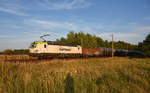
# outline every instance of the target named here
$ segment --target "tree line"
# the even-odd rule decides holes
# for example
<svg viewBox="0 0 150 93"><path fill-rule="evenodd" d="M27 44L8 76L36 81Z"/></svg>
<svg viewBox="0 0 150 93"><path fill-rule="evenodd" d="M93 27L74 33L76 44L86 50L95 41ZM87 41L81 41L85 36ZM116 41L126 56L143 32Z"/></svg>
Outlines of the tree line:
<svg viewBox="0 0 150 93"><path fill-rule="evenodd" d="M11 49L7 49L2 52L0 52L0 54L13 55L20 55L29 54L29 50L27 49L17 49L13 50Z"/></svg>
<svg viewBox="0 0 150 93"><path fill-rule="evenodd" d="M104 47L111 48L112 44L112 42L107 40L103 40L102 38L95 35L92 35L88 33L86 34L82 32L74 33L75 32L70 32L68 33L66 38L62 37L62 38L56 40L57 42L62 43L67 43L76 45L80 45L85 48L95 48ZM114 42L114 44L115 48L120 49L136 50L138 49L138 45L131 44L123 41L116 41L118 42Z"/></svg>

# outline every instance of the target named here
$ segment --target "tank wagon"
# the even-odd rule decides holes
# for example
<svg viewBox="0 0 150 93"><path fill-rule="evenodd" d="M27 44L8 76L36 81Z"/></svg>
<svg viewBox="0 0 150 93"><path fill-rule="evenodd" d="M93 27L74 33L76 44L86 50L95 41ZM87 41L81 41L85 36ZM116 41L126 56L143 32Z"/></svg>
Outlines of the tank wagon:
<svg viewBox="0 0 150 93"><path fill-rule="evenodd" d="M100 48L83 48L79 45L75 46L77 45L67 44L59 43L52 41L36 41L32 43L29 49L30 53L29 55L34 57L43 58L60 58L65 57L63 58L68 57L101 57L101 56L105 57L112 56L112 48L98 47ZM133 55L135 56L140 54L140 51L134 50L115 49L114 50L114 55L117 56L133 56Z"/></svg>

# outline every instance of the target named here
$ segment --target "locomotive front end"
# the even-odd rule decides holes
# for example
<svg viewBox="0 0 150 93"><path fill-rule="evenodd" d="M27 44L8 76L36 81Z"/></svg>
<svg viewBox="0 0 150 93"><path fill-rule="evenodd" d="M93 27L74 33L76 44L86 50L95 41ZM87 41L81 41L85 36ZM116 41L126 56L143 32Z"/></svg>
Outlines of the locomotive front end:
<svg viewBox="0 0 150 93"><path fill-rule="evenodd" d="M41 52L42 54L41 45L47 45L47 42L35 41L33 42L32 42L29 48L29 50L30 56L34 56L35 57L40 55Z"/></svg>
<svg viewBox="0 0 150 93"><path fill-rule="evenodd" d="M29 48L29 52L32 53L37 53L38 51L37 46L37 42L35 41L33 42L32 42Z"/></svg>

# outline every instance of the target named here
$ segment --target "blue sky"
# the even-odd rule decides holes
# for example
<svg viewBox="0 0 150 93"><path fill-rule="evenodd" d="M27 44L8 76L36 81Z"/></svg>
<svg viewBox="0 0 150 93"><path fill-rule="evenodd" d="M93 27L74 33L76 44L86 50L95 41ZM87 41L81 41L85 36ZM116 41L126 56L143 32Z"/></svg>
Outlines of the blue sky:
<svg viewBox="0 0 150 93"><path fill-rule="evenodd" d="M68 32L73 30L75 32L84 31L82 32L94 34L101 37L106 40L111 40L111 34L113 33L116 41L120 40L135 44L144 40L147 34L150 33L150 0L0 0L0 51L7 49L17 49L28 48L31 42L36 40L40 40L39 37L45 34L50 34L50 37L46 38L49 40L54 40L61 37L65 36Z"/></svg>

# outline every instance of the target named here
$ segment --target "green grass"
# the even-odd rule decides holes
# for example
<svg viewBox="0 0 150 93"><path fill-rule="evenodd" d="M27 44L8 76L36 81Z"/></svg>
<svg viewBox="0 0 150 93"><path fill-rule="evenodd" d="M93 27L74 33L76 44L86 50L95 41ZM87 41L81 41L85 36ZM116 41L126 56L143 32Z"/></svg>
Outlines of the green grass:
<svg viewBox="0 0 150 93"><path fill-rule="evenodd" d="M115 57L117 58L94 58L90 59L62 60L54 60L36 63L4 63L2 60L0 63L0 93L150 93L150 59L139 59L119 58Z"/></svg>

